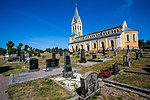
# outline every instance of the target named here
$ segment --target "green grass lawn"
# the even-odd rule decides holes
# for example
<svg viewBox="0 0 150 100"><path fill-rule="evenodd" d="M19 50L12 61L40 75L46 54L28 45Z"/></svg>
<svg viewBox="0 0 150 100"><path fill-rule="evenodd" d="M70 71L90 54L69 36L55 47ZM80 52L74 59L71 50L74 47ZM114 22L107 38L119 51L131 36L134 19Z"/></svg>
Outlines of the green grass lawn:
<svg viewBox="0 0 150 100"><path fill-rule="evenodd" d="M54 81L48 78L44 79L38 80L28 82L21 84L20 84L13 86L9 86L8 92L9 98L9 99L14 100L65 100L70 98L71 96L71 94L63 88L55 83Z"/></svg>
<svg viewBox="0 0 150 100"><path fill-rule="evenodd" d="M120 75L113 79L113 80L121 83L128 84L134 86L140 87L141 88L150 89L150 76L148 75L139 74L133 73L124 73Z"/></svg>

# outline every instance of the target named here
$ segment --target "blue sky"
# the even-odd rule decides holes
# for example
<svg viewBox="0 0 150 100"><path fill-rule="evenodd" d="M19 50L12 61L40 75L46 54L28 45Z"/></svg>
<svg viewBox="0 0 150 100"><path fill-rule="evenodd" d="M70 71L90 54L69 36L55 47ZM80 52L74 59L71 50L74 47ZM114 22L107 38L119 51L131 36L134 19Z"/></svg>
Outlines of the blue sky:
<svg viewBox="0 0 150 100"><path fill-rule="evenodd" d="M79 14L81 18L83 26L83 34L85 34L108 28L122 24L125 19L127 21L128 27L139 30L139 39L143 39L147 40L150 39L150 33L149 29L150 19L150 0L0 0L0 47L6 48L6 42L11 40L15 43L15 47L20 43L27 44L35 48L43 49L55 47L68 48L69 38L71 31L71 23L75 8L75 2L77 2Z"/></svg>

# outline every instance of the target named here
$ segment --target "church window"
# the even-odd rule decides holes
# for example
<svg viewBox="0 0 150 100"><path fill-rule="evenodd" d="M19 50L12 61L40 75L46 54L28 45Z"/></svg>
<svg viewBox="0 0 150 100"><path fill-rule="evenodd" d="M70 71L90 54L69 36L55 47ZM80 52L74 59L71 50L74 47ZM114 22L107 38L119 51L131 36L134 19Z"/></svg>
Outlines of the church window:
<svg viewBox="0 0 150 100"><path fill-rule="evenodd" d="M112 31L111 31L112 33L114 32Z"/></svg>
<svg viewBox="0 0 150 100"><path fill-rule="evenodd" d="M129 34L127 34L126 37L126 42L127 42L131 41L129 39Z"/></svg>
<svg viewBox="0 0 150 100"><path fill-rule="evenodd" d="M93 43L93 48L96 48L96 43Z"/></svg>
<svg viewBox="0 0 150 100"><path fill-rule="evenodd" d="M136 42L136 36L137 35L133 34L133 41Z"/></svg>
<svg viewBox="0 0 150 100"><path fill-rule="evenodd" d="M116 33L116 30L114 30L114 33Z"/></svg>

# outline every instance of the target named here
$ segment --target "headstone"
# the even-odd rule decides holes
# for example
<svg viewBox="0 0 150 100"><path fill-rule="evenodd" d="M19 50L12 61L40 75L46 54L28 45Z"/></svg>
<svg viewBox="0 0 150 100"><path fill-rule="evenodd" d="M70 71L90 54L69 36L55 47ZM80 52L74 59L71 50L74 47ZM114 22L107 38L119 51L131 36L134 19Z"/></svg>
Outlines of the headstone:
<svg viewBox="0 0 150 100"><path fill-rule="evenodd" d="M140 47L140 57L143 57L142 50Z"/></svg>
<svg viewBox="0 0 150 100"><path fill-rule="evenodd" d="M30 60L30 70L37 70L39 66L38 63L38 59L34 58Z"/></svg>
<svg viewBox="0 0 150 100"><path fill-rule="evenodd" d="M129 54L127 52L124 56L123 54L123 66L127 66L130 67L130 65Z"/></svg>
<svg viewBox="0 0 150 100"><path fill-rule="evenodd" d="M114 75L118 74L118 70L119 72L118 67L118 65L116 61L112 66L113 66L113 70L112 74Z"/></svg>
<svg viewBox="0 0 150 100"><path fill-rule="evenodd" d="M56 58L56 54L55 49L52 49L52 59L55 60Z"/></svg>
<svg viewBox="0 0 150 100"><path fill-rule="evenodd" d="M117 51L114 51L114 56L117 56Z"/></svg>
<svg viewBox="0 0 150 100"><path fill-rule="evenodd" d="M70 58L69 54L66 52L65 51L64 58L64 64L63 77L68 78L68 77L72 77L73 75L73 73L71 65Z"/></svg>
<svg viewBox="0 0 150 100"><path fill-rule="evenodd" d="M97 58L96 54L92 54L92 59L93 59Z"/></svg>
<svg viewBox="0 0 150 100"><path fill-rule="evenodd" d="M115 42L111 41L112 51L114 51L114 43Z"/></svg>
<svg viewBox="0 0 150 100"><path fill-rule="evenodd" d="M81 55L80 62L82 63L86 63L85 52L85 50L83 49L81 49Z"/></svg>
<svg viewBox="0 0 150 100"><path fill-rule="evenodd" d="M32 52L29 52L29 58L32 57Z"/></svg>
<svg viewBox="0 0 150 100"><path fill-rule="evenodd" d="M25 61L25 53L22 49L21 51L20 54L21 52L20 57L20 61L23 62Z"/></svg>
<svg viewBox="0 0 150 100"><path fill-rule="evenodd" d="M59 59L47 59L46 62L46 68L52 68L59 67Z"/></svg>
<svg viewBox="0 0 150 100"><path fill-rule="evenodd" d="M93 95L99 90L98 75L96 72L89 72L91 73L87 73L83 75L80 79L81 85L81 98L85 99L84 100Z"/></svg>
<svg viewBox="0 0 150 100"><path fill-rule="evenodd" d="M61 51L59 53L61 57L63 55L63 51Z"/></svg>
<svg viewBox="0 0 150 100"><path fill-rule="evenodd" d="M103 55L104 57L106 53L105 52L105 47L103 42L102 41L102 45L103 51L102 49Z"/></svg>
<svg viewBox="0 0 150 100"><path fill-rule="evenodd" d="M127 45L127 53L131 52L130 51L129 45Z"/></svg>
<svg viewBox="0 0 150 100"><path fill-rule="evenodd" d="M136 50L136 60L140 59L138 57L138 50Z"/></svg>
<svg viewBox="0 0 150 100"><path fill-rule="evenodd" d="M38 50L38 52L37 56L40 57L41 57L40 50Z"/></svg>

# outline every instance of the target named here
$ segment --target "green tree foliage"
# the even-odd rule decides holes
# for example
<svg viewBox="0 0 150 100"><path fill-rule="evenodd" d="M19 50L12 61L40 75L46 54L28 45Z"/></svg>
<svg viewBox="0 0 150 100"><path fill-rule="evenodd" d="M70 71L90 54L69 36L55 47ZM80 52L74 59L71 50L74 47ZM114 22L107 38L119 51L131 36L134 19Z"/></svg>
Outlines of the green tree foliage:
<svg viewBox="0 0 150 100"><path fill-rule="evenodd" d="M150 45L150 39L146 41L146 45Z"/></svg>
<svg viewBox="0 0 150 100"><path fill-rule="evenodd" d="M24 51L28 51L29 45L24 45Z"/></svg>
<svg viewBox="0 0 150 100"><path fill-rule="evenodd" d="M147 44L143 41L145 40L138 40L139 45L138 43L139 47L143 47Z"/></svg>
<svg viewBox="0 0 150 100"><path fill-rule="evenodd" d="M7 41L9 42L7 43L6 44L8 48L8 49L13 47L14 45L15 44L11 41Z"/></svg>
<svg viewBox="0 0 150 100"><path fill-rule="evenodd" d="M0 55L5 55L6 53L6 49L0 48Z"/></svg>

